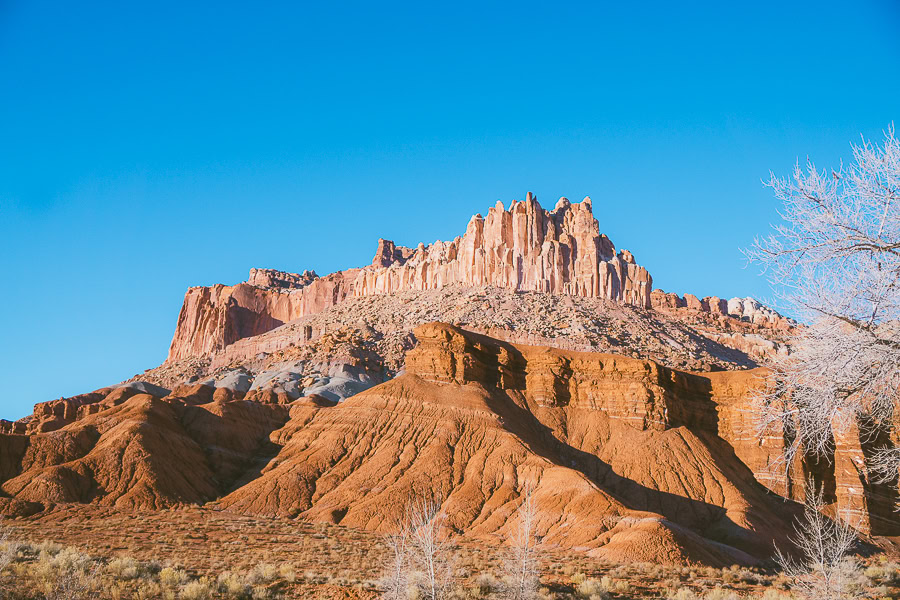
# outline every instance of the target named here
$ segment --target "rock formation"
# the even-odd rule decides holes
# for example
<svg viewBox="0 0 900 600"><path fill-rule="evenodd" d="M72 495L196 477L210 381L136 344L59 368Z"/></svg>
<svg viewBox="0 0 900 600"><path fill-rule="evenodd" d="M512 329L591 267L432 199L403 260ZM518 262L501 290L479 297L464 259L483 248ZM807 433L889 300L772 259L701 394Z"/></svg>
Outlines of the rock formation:
<svg viewBox="0 0 900 600"><path fill-rule="evenodd" d="M262 269L252 268L246 283L252 286L267 288L301 289L307 286L317 279L318 275L313 271L306 270L299 274L289 273L272 269Z"/></svg>
<svg viewBox="0 0 900 600"><path fill-rule="evenodd" d="M686 294L683 298L673 293L667 293L659 289L654 289L650 295L650 305L655 309L683 309L716 315L729 316L755 324L761 324L774 329L789 329L797 325L794 321L785 317L751 297L741 298L736 297L729 300L722 299L715 296L711 296L700 299L691 294Z"/></svg>
<svg viewBox="0 0 900 600"><path fill-rule="evenodd" d="M782 431L773 431L760 439L752 407L753 389L765 382L765 369L695 374L667 368L654 362L591 352L571 352L503 343L441 324L430 324L417 329L418 346L407 356L407 370L427 380L448 383L478 382L508 390L519 390L538 405L548 407L567 407L601 412L612 419L623 421L640 430L664 431L684 427L695 433L706 432L726 442L738 459L752 471L754 479L777 494L802 501L805 490L805 477L812 475L831 494L829 501L838 503L865 530L885 535L900 535L900 527L889 510L898 497L889 484L879 485L867 480L864 471L868 443L872 443L855 430L841 436L833 457L821 458L804 457L789 469L780 464L786 441Z"/></svg>
<svg viewBox="0 0 900 600"><path fill-rule="evenodd" d="M653 289L649 273L599 231L589 198L574 205L564 198L549 212L529 193L525 200L472 217L463 236L410 249L381 238L370 265L326 275L252 268L246 283L188 289L166 362L126 383L36 405L32 415L14 422L0 420L0 515L21 517L51 511L58 504L89 504L133 510L157 510L189 503L239 513L297 517L383 532L391 531L414 495L440 497L452 530L493 543L514 527L523 487L533 485L540 512L535 531L548 546L583 549L601 560L726 565L755 563L769 558L775 540L783 543L810 476L832 506L840 505L871 535L898 536L897 488L868 481L865 466L873 442L851 429L836 437L833 455L817 460L806 456L779 470L787 433L773 430L760 439L750 402L755 388L765 382L764 359L788 351L789 335L798 325L751 298L685 297Z"/></svg>
<svg viewBox="0 0 900 600"><path fill-rule="evenodd" d="M548 545L584 548L602 560L702 563L716 565L745 564L769 557L773 540L782 540L797 506L770 492L799 498L805 473L811 473L843 507L851 507L874 534L897 535L897 522L890 510L890 488L862 481L856 465L865 458L858 440L840 439L832 465L802 465L789 478L777 477L770 469L785 440L776 435L759 442L747 410L748 389L759 383L758 371L694 374L623 356L511 344L435 322L415 329L416 348L408 353L405 373L336 404L314 395L297 399L258 392L238 373L228 377L230 388L201 383L173 389L136 385L102 390L75 400L38 407L27 432L0 433L0 510L18 514L62 503L90 503L134 509L157 509L185 503L207 504L237 512L294 516L388 532L413 494L438 493L454 529L474 538L493 539L513 526L523 484L532 483L541 509L537 532Z"/></svg>
<svg viewBox="0 0 900 600"><path fill-rule="evenodd" d="M530 192L524 202L514 201L507 211L500 202L489 210L486 218L475 214L461 238L410 249L381 238L372 264L362 269L350 269L319 278L310 270L298 275L267 269L252 269L247 282L231 286L194 287L187 291L169 353L169 360L208 356L239 340L266 332L286 322L323 311L347 298L394 293L409 290L432 290L455 284L496 287L607 299L625 305L650 308L652 279L646 269L636 264L633 255L625 249L617 253L611 241L599 232L599 224L593 215L590 197L575 205L562 197L552 212L543 209Z"/></svg>
<svg viewBox="0 0 900 600"><path fill-rule="evenodd" d="M514 201L507 211L499 201L484 218L479 214L472 217L464 235L449 242L437 242L427 247L421 244L415 250L395 247L392 242L381 241L372 266L363 269L353 290L356 296L391 293L409 289L426 290L456 283L475 286L490 285L514 289L604 298L641 307L649 307L652 280L646 269L637 265L630 252L623 250L617 254L611 241L599 232L599 224L593 216L590 197L575 205L561 197L553 211L544 210L529 192L523 202Z"/></svg>
<svg viewBox="0 0 900 600"><path fill-rule="evenodd" d="M352 284L359 270L352 269L321 277L309 272L299 275L270 270L251 269L249 282L230 286L218 284L210 287L193 287L187 291L167 358L171 360L210 355L241 339L260 334L305 315L317 313L344 300L352 290Z"/></svg>
<svg viewBox="0 0 900 600"><path fill-rule="evenodd" d="M381 382L402 370L406 352L415 342L414 329L422 324L440 320L510 342L580 351L605 352L650 359L667 366L690 371L730 370L756 367L770 355L784 351L787 332L729 316L720 316L683 309L659 309L650 311L595 298L537 292L518 292L504 288L463 286L457 284L434 290L413 290L363 297L349 297L340 303L315 314L304 316L264 333L241 339L206 357L171 360L134 378L171 388L185 381L217 380L236 368L245 369L251 380L260 378L267 372L295 372L295 382L317 373L323 376L340 365L364 369L372 380Z"/></svg>

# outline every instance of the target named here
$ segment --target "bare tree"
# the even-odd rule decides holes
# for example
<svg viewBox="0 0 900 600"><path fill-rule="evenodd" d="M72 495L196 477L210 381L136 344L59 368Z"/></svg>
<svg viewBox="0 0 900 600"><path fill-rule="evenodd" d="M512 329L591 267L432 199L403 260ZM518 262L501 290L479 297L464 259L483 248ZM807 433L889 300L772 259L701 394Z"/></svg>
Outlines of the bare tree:
<svg viewBox="0 0 900 600"><path fill-rule="evenodd" d="M386 537L386 544L390 552L385 575L383 579L385 586L384 598L388 600L402 600L407 597L408 579L410 564L410 522L409 518L405 518L397 525L397 531Z"/></svg>
<svg viewBox="0 0 900 600"><path fill-rule="evenodd" d="M900 465L900 447L896 447L883 449L874 455L870 460L869 468L876 481L883 483L887 483L896 480L898 476L898 465Z"/></svg>
<svg viewBox="0 0 900 600"><path fill-rule="evenodd" d="M506 565L506 575L504 579L504 597L510 600L530 600L537 597L539 586L539 568L537 552L537 539L535 533L535 529L537 514L537 506L534 496L534 489L531 484L527 484L524 489L523 500L517 512L518 523L510 538L510 552Z"/></svg>
<svg viewBox="0 0 900 600"><path fill-rule="evenodd" d="M4 526L0 526L0 575L4 571L9 564L15 559L17 551L17 544L11 539L12 535L12 531L11 528Z"/></svg>
<svg viewBox="0 0 900 600"><path fill-rule="evenodd" d="M448 596L452 582L453 564L450 540L446 530L446 516L441 509L439 500L422 497L413 501L407 515L411 564L422 574L422 579L418 584L424 597L428 600L442 600Z"/></svg>
<svg viewBox="0 0 900 600"><path fill-rule="evenodd" d="M55 583L47 597L50 600L82 600L87 598L92 588L91 580L95 573L86 573L82 571L69 570L58 573Z"/></svg>
<svg viewBox="0 0 900 600"><path fill-rule="evenodd" d="M785 206L780 213L784 220L769 237L759 239L747 253L751 260L760 262L769 275L778 298L807 323L793 341L793 353L773 358L771 383L761 396L765 426L780 423L791 441L785 457L790 464L799 451L829 457L834 449L834 437L856 422L863 437L881 435L895 427L900 408L900 208L900 143L890 128L881 147L865 141L852 146L854 164L837 172L820 171L810 162L804 172L797 164L791 179L772 177L768 184ZM888 446L878 450L870 466L871 475L896 483L900 453Z"/></svg>
<svg viewBox="0 0 900 600"><path fill-rule="evenodd" d="M796 558L776 548L776 560L784 572L792 581L792 589L804 598L820 600L838 600L857 597L854 584L859 574L859 564L850 554L857 540L855 529L837 515L835 519L830 519L823 513L824 503L822 490L813 490L814 482L810 479L807 483L806 501L803 515L794 526L794 535L789 539L797 548L800 557Z"/></svg>
<svg viewBox="0 0 900 600"><path fill-rule="evenodd" d="M47 600L82 600L91 597L95 584L99 577L101 567L99 563L92 561L84 555L80 561L60 565L55 574L55 579L47 595Z"/></svg>

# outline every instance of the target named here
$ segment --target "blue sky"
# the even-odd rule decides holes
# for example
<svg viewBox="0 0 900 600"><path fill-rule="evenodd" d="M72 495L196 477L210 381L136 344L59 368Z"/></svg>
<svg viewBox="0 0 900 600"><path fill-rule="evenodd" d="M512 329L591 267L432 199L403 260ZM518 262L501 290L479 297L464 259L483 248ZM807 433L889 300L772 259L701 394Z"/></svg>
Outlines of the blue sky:
<svg viewBox="0 0 900 600"><path fill-rule="evenodd" d="M768 295L768 287L738 252L776 218L776 203L761 182L771 170L786 174L798 158L835 166L861 134L875 139L900 113L900 10L894 1L706 3L233 3L85 3L0 0L0 375L0 417L21 418L33 403L96 389L157 365L164 359L186 287L242 281L251 267L328 272L369 262L380 236L408 245L461 235L470 215L534 191L546 207L563 195L577 201L590 194L602 231L649 269L658 288L701 296Z"/></svg>

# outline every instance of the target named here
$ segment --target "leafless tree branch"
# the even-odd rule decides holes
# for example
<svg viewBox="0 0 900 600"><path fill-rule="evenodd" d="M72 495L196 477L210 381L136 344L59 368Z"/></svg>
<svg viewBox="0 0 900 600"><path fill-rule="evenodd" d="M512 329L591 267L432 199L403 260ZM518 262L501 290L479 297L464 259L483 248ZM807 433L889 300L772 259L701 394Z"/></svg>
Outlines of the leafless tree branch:
<svg viewBox="0 0 900 600"><path fill-rule="evenodd" d="M856 423L864 438L879 432L896 432L900 406L900 143L891 127L880 146L864 141L852 147L854 163L838 173L819 170L810 162L804 170L797 164L790 179L772 176L768 184L782 203L782 224L774 225L772 235L758 240L745 254L763 267L775 289L777 299L808 324L795 335L792 354L773 357L770 383L757 399L762 412L761 432L779 426L791 440L784 459L790 465L799 451L827 457L833 450L834 438ZM891 447L880 449L871 462L870 476L881 481L895 481L900 462L900 452Z"/></svg>
<svg viewBox="0 0 900 600"><path fill-rule="evenodd" d="M534 494L534 486L529 482L524 486L522 502L517 512L517 525L509 539L510 549L505 566L504 587L504 598L511 600L530 600L537 598L539 589L539 566L537 552L537 539L535 533L536 521L538 514L538 509Z"/></svg>
<svg viewBox="0 0 900 600"><path fill-rule="evenodd" d="M858 562L850 555L857 540L855 528L839 518L833 520L823 514L824 504L822 490L814 490L814 481L810 478L807 482L806 502L803 516L795 523L794 534L790 539L796 548L797 555L785 553L776 548L776 561L792 582L792 589L803 598L821 600L842 600L858 597L853 585L860 571Z"/></svg>

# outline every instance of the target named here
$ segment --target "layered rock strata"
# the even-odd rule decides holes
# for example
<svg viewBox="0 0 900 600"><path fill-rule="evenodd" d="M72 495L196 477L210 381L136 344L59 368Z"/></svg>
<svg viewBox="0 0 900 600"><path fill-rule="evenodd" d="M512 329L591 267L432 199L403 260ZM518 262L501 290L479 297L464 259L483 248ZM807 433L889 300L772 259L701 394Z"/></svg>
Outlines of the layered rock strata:
<svg viewBox="0 0 900 600"><path fill-rule="evenodd" d="M315 395L294 400L282 394L263 393L236 375L230 388L200 383L169 390L147 386L119 388L37 408L27 434L0 432L0 513L18 514L72 502L145 509L214 502L218 507L244 513L285 515L389 532L411 498L424 493L441 497L452 527L464 535L495 540L513 526L523 487L532 483L542 512L535 531L550 545L583 548L602 560L680 562L728 565L768 558L773 540L782 541L799 506L766 490L801 498L807 472L829 493L828 501L857 513L872 533L896 536L896 520L876 488L860 482L854 463L861 458L852 440L840 438L832 464L804 465L788 478L765 478L785 439L776 433L759 443L747 410L748 389L759 383L760 371L693 374L629 357L511 344L437 322L416 328L417 346L407 354L406 372L337 404Z"/></svg>
<svg viewBox="0 0 900 600"><path fill-rule="evenodd" d="M410 290L431 290L454 284L492 286L521 291L534 291L607 299L618 303L645 308L651 307L652 278L627 249L617 252L611 241L599 232L599 224L593 215L590 197L574 205L563 197L552 211L544 210L530 192L524 201L514 201L507 211L500 202L489 210L486 218L475 214L462 237L413 249L395 245L392 241L380 239L375 257L367 268L343 270L321 278L309 270L299 275L268 269L252 269L247 282L231 286L196 287L188 289L169 351L168 360L210 356L238 340L269 331L286 322L317 313L350 297L390 294Z"/></svg>
<svg viewBox="0 0 900 600"><path fill-rule="evenodd" d="M726 300L715 296L709 296L701 299L692 294L686 294L682 297L673 293L668 293L656 288L650 294L650 306L655 309L683 309L715 315L729 316L755 324L759 324L775 329L789 329L797 325L794 321L785 317L751 297L741 298L737 297Z"/></svg>
<svg viewBox="0 0 900 600"><path fill-rule="evenodd" d="M576 352L506 343L436 322L416 329L417 347L407 354L407 371L429 381L462 384L472 382L507 390L517 390L539 406L572 408L591 412L598 411L613 420L622 421L639 430L665 431L682 427L696 433L704 432L725 441L756 481L778 495L803 502L807 478L811 478L841 516L874 535L900 536L900 526L891 510L898 500L896 488L868 480L865 463L872 443L855 428L838 436L831 457L799 457L794 465L783 465L782 457L789 442L782 430L773 429L760 436L753 403L754 390L766 382L766 369L694 374L664 367L654 362L592 352ZM567 431L570 441L574 431Z"/></svg>
<svg viewBox="0 0 900 600"><path fill-rule="evenodd" d="M769 468L785 443L777 432L760 442L746 410L750 389L761 382L760 371L694 374L623 356L512 344L436 322L416 328L417 346L407 354L406 373L336 404L314 394L298 399L253 387L245 374L231 374L229 388L219 382L179 386L172 390L136 383L39 406L22 430L0 432L0 514L25 515L64 503L90 503L129 509L159 509L186 503L208 503L237 512L287 515L389 532L411 497L424 493L441 496L452 527L465 535L494 540L513 526L523 486L533 485L542 515L536 531L548 545L582 548L602 560L747 565L770 555L773 540L781 543L799 506L769 492L800 499L806 474L812 475L834 505L853 512L872 534L897 535L888 495L859 478L864 454L855 440L840 438L831 464L802 464L787 477L772 477Z"/></svg>
<svg viewBox="0 0 900 600"><path fill-rule="evenodd" d="M211 355L240 339L254 336L271 330L287 322L306 315L315 314L344 300L351 292L358 268L337 272L324 277L304 276L268 270L252 269L249 282L230 286L218 284L210 287L193 287L187 291L170 348L168 360Z"/></svg>
<svg viewBox="0 0 900 600"><path fill-rule="evenodd" d="M421 244L414 250L394 247L393 242L381 243L373 265L364 269L355 285L354 296L391 293L411 289L426 290L456 283L478 286L490 285L514 289L604 298L631 305L649 308L652 279L646 269L636 264L630 252L623 250L617 253L611 241L599 232L599 224L593 215L590 197L575 205L562 197L551 212L544 209L529 192L524 202L514 201L507 211L499 201L483 218L479 213L472 217L463 236L448 242L439 241L427 247Z"/></svg>

